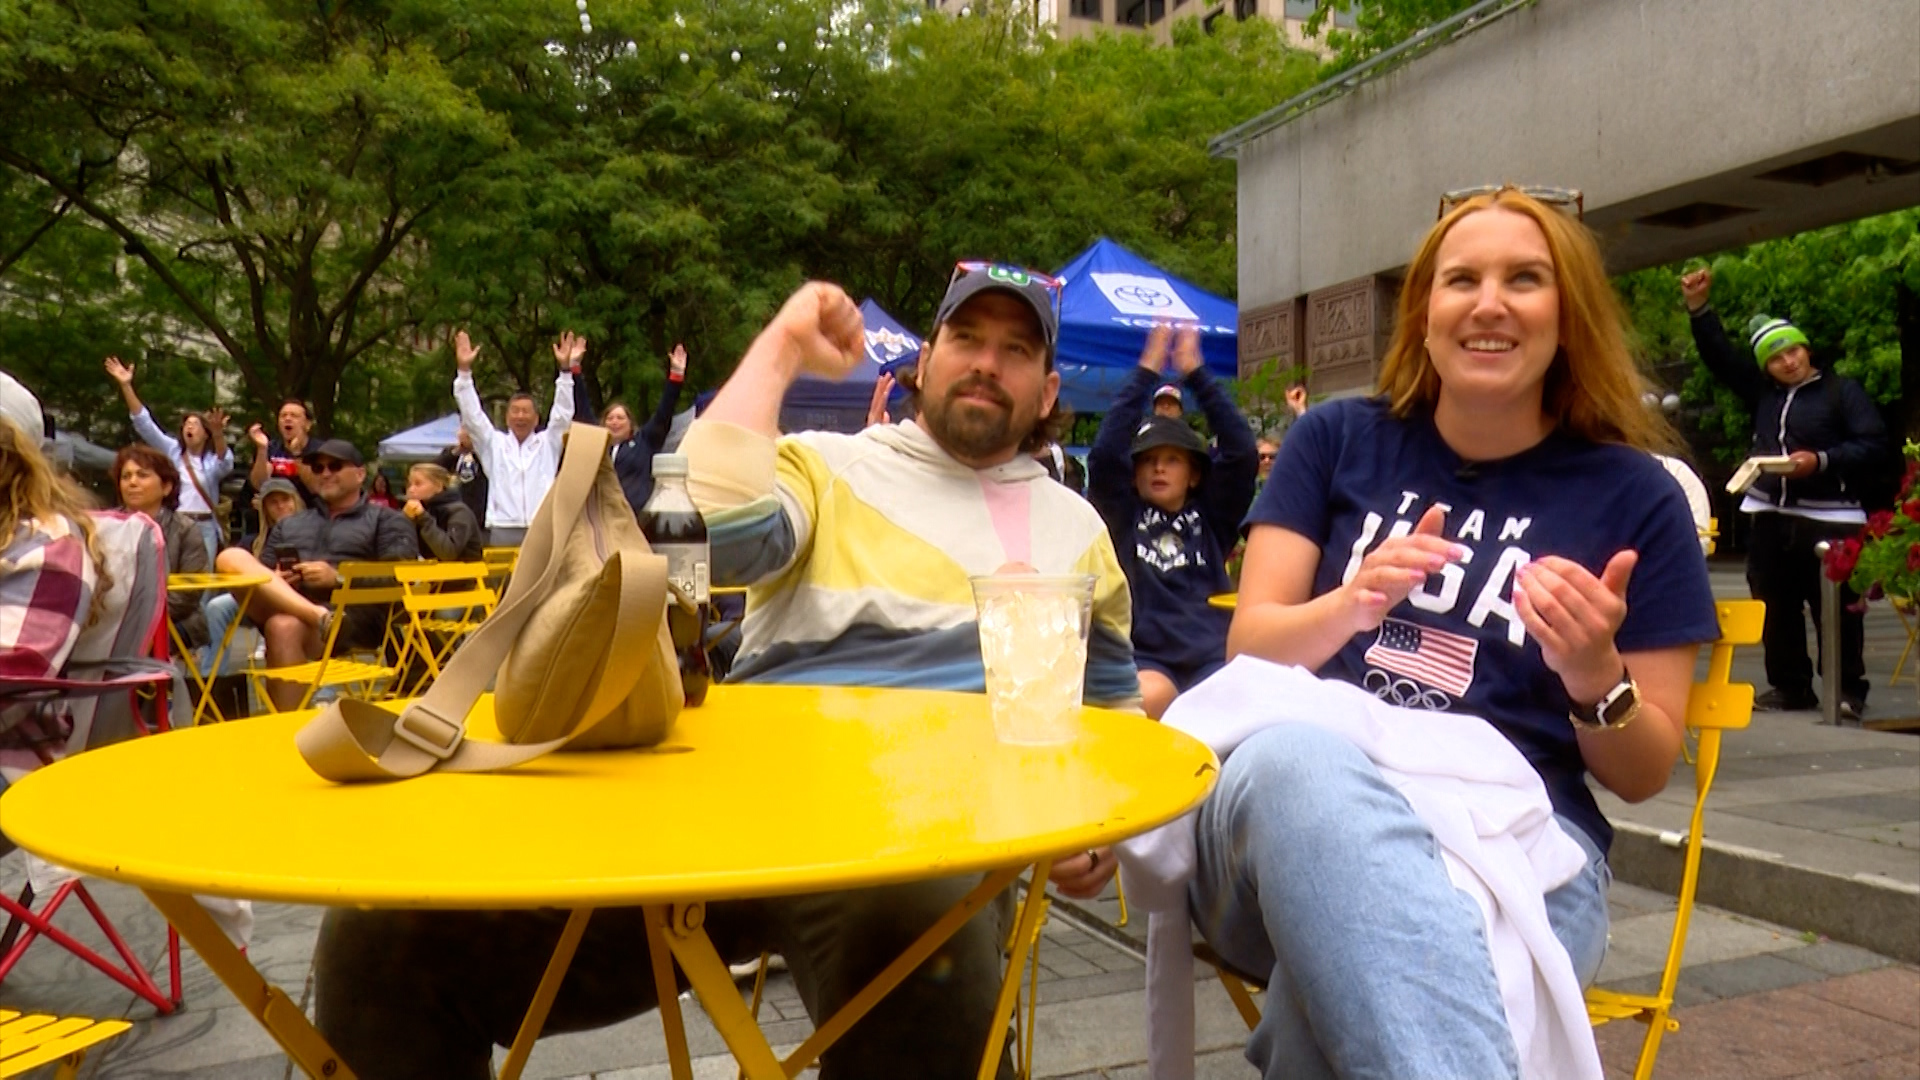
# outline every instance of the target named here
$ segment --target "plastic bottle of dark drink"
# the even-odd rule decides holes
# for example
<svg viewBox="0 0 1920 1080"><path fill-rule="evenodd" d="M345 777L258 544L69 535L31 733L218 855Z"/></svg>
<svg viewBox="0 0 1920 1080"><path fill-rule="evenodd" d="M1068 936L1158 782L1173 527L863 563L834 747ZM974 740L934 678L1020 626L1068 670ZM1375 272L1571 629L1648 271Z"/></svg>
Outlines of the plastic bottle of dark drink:
<svg viewBox="0 0 1920 1080"><path fill-rule="evenodd" d="M691 607L672 601L668 609L669 625L678 657L687 706L702 704L711 678L703 643L710 597L710 550L707 526L686 490L687 458L676 454L657 454L651 462L655 485L651 496L636 518L654 553L667 557L669 579L682 599L691 602Z"/></svg>

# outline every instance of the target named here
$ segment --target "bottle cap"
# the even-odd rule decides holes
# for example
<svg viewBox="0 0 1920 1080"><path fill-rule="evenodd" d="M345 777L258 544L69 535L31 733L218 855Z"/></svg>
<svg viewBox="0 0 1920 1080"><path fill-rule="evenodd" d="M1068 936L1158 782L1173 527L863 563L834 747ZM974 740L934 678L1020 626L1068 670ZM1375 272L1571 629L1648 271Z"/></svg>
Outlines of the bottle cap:
<svg viewBox="0 0 1920 1080"><path fill-rule="evenodd" d="M655 478L674 477L684 478L688 476L688 460L684 455L663 453L654 455L651 465L652 474Z"/></svg>

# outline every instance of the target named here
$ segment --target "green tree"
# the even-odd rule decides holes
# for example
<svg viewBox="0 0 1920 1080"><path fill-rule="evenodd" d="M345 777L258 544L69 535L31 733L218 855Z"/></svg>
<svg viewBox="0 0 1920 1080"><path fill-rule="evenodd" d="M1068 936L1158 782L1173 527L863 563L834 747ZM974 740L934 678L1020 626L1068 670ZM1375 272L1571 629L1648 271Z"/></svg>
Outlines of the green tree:
<svg viewBox="0 0 1920 1080"><path fill-rule="evenodd" d="M532 58L562 13L549 4L404 0L378 5L272 3L230 5L102 0L81 8L43 0L6 0L0 17L0 166L45 187L38 203L68 204L123 248L136 289L158 286L167 299L153 308L211 340L257 404L289 394L311 398L322 425L332 425L338 390L351 365L391 359L418 322L407 301L408 284L421 255L415 236L420 223L446 202L466 171L499 152L507 140L503 126L480 105L471 86L502 51Z"/></svg>
<svg viewBox="0 0 1920 1080"><path fill-rule="evenodd" d="M1305 24L1308 35L1323 37L1331 53L1322 73L1329 77L1366 60L1404 41L1426 27L1440 22L1470 7L1480 0L1322 0ZM1352 17L1352 28L1341 27L1333 20L1336 12Z"/></svg>
<svg viewBox="0 0 1920 1080"><path fill-rule="evenodd" d="M1920 293L1920 207L1810 231L1722 253L1710 261L1715 274L1711 302L1737 343L1750 317L1762 313L1791 319L1808 335L1818 363L1860 382L1875 400L1884 404L1903 400L1902 294ZM1699 262L1647 269L1615 279L1635 330L1639 355L1656 365L1683 363L1683 400L1698 408L1699 427L1723 460L1736 460L1745 453L1753 423L1748 410L1699 363L1678 289L1681 274Z"/></svg>

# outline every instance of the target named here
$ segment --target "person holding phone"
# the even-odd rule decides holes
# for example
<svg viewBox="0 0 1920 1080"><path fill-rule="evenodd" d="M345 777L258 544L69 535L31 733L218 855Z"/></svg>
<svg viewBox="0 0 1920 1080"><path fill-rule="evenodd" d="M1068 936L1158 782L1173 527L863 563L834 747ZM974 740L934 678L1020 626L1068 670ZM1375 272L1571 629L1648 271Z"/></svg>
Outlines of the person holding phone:
<svg viewBox="0 0 1920 1080"><path fill-rule="evenodd" d="M261 550L272 553L272 580L254 591L247 613L263 629L269 667L284 667L319 658L328 632L327 596L340 582L337 566L346 561L395 561L419 558L416 530L399 512L371 504L364 495L365 467L358 449L344 439L330 439L309 450L301 464L312 476L324 509L305 509L275 524L268 532ZM338 637L345 647L367 647L379 642L385 620L379 611L359 609ZM222 550L215 564L224 573L266 573L265 559L240 548ZM278 711L297 707L303 687L273 679L267 689Z"/></svg>
<svg viewBox="0 0 1920 1080"><path fill-rule="evenodd" d="M1710 300L1713 271L1703 266L1682 276L1681 289L1696 347L1707 369L1746 404L1753 416L1752 457L1788 457L1788 472L1762 472L1744 492L1739 510L1752 516L1747 575L1751 595L1766 604L1763 645L1769 690L1755 698L1755 708L1780 711L1814 710L1820 707L1805 639L1809 612L1820 640L1821 619L1819 542L1852 536L1867 522L1861 491L1866 471L1887 453L1885 424L1865 388L1816 361L1806 335L1789 320L1757 313L1748 323L1744 350L1732 344ZM1870 684L1864 673L1864 614L1857 609L1858 595L1842 582L1839 715L1857 722L1864 714Z"/></svg>

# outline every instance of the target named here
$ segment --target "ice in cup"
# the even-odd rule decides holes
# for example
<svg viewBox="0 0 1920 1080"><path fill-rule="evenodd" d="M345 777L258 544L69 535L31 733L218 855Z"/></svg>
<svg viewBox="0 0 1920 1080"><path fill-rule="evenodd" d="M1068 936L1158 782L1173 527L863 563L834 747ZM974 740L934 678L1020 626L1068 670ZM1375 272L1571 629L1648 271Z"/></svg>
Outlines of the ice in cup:
<svg viewBox="0 0 1920 1080"><path fill-rule="evenodd" d="M1078 731L1077 717L1082 705L1095 582L1094 575L1001 574L971 578L976 605L987 695L996 733L1001 742L1026 745L1053 745L1070 741Z"/></svg>

